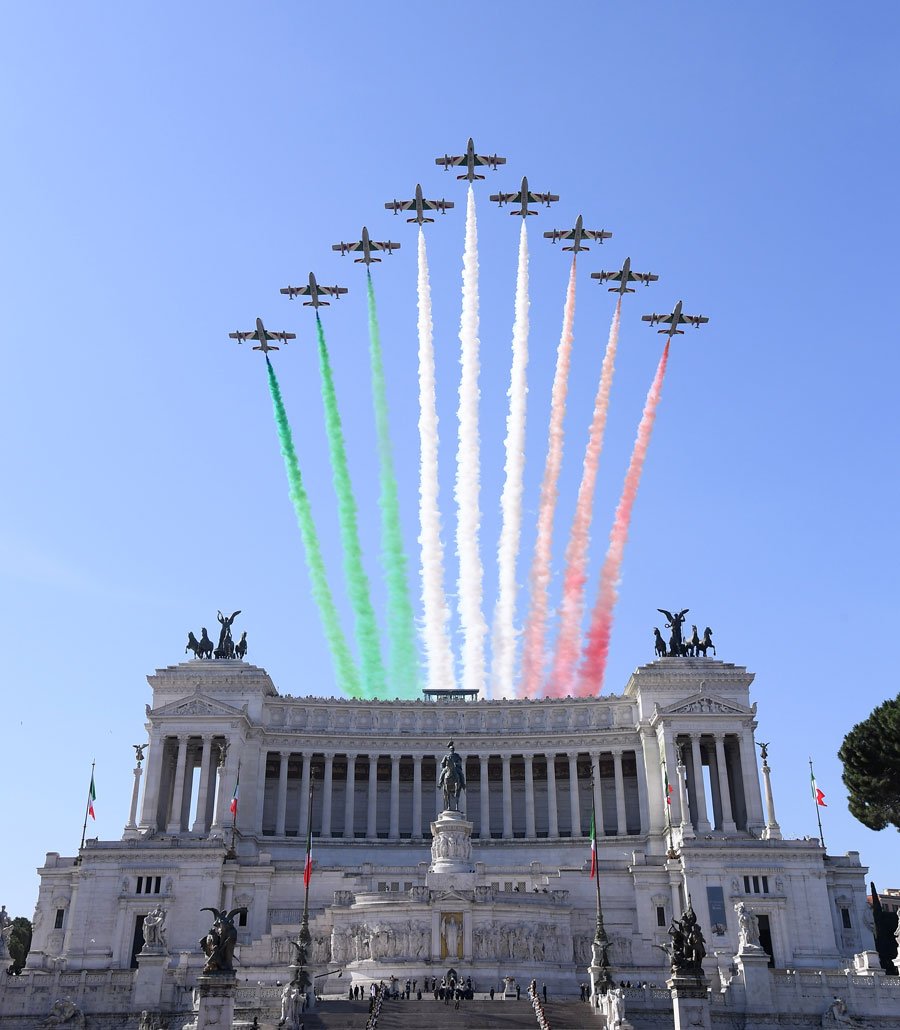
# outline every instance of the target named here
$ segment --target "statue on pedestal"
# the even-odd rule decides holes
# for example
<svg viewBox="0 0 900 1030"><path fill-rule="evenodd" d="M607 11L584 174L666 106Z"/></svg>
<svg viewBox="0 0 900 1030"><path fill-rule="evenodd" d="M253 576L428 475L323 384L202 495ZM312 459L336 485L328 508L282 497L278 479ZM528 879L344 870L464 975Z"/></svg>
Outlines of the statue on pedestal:
<svg viewBox="0 0 900 1030"><path fill-rule="evenodd" d="M734 907L738 917L739 937L739 953L746 950L755 951L761 950L758 920L755 914L741 901Z"/></svg>
<svg viewBox="0 0 900 1030"><path fill-rule="evenodd" d="M234 950L237 940L237 932L234 922L234 916L247 911L245 907L236 908L227 913L214 908L206 907L200 911L212 911L214 915L214 922L208 934L200 940L200 946L207 958L207 962L201 971L203 975L218 974L233 974L233 960Z"/></svg>
<svg viewBox="0 0 900 1030"><path fill-rule="evenodd" d="M144 945L141 953L158 952L164 952L167 946L165 925L166 913L158 904L143 920Z"/></svg>
<svg viewBox="0 0 900 1030"><path fill-rule="evenodd" d="M673 919L668 931L671 941L671 948L662 948L670 955L672 976L683 975L701 977L703 973L702 962L706 954L705 940L692 907L690 901L680 920Z"/></svg>
<svg viewBox="0 0 900 1030"><path fill-rule="evenodd" d="M452 738L448 743L448 751L442 760L438 786L442 789L445 811L459 811L459 797L461 792L466 789L464 770L461 757L455 750Z"/></svg>

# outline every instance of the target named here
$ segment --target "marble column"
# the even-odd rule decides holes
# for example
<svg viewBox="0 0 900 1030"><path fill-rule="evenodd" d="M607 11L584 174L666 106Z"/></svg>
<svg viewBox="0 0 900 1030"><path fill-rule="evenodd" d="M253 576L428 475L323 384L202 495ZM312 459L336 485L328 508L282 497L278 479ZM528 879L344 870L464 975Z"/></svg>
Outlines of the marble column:
<svg viewBox="0 0 900 1030"><path fill-rule="evenodd" d="M172 802L168 822L166 828L166 834L179 834L182 829L182 810L184 797L185 775L188 744L188 735L178 735L177 740L177 756L174 776Z"/></svg>
<svg viewBox="0 0 900 1030"><path fill-rule="evenodd" d="M276 813L275 836L285 836L287 796L288 763L289 753L285 751L279 751L279 774L276 801Z"/></svg>
<svg viewBox="0 0 900 1030"><path fill-rule="evenodd" d="M389 838L393 840L399 839L400 775L400 755L392 754L391 759L390 815L389 830Z"/></svg>
<svg viewBox="0 0 900 1030"><path fill-rule="evenodd" d="M298 837L305 838L309 824L309 796L312 754L304 751L301 779L299 806Z"/></svg>
<svg viewBox="0 0 900 1030"><path fill-rule="evenodd" d="M203 737L200 765L200 772L195 819L191 831L195 833L204 834L208 832L207 814L210 779L212 768L211 756L212 740L211 734Z"/></svg>
<svg viewBox="0 0 900 1030"><path fill-rule="evenodd" d="M647 793L647 784L644 776L643 757L642 749L639 749L634 752L635 760L635 770L639 802L639 809L640 825L638 831L640 833L647 833L649 826L649 805Z"/></svg>
<svg viewBox="0 0 900 1030"><path fill-rule="evenodd" d="M568 753L569 777L570 809L571 831L571 838L582 837L578 773L577 766L577 753Z"/></svg>
<svg viewBox="0 0 900 1030"><path fill-rule="evenodd" d="M533 759L532 754L525 754L524 758L525 766L525 815L526 823L525 834L527 839L536 839L536 834L534 800Z"/></svg>
<svg viewBox="0 0 900 1030"><path fill-rule="evenodd" d="M147 761L147 774L142 807L141 826L155 829L159 828L159 822L160 788L162 780L163 763L165 758L165 736L154 729L150 733L149 754Z"/></svg>
<svg viewBox="0 0 900 1030"><path fill-rule="evenodd" d="M559 838L556 780L555 769L555 754L545 755L546 768L548 811L548 838Z"/></svg>
<svg viewBox="0 0 900 1030"><path fill-rule="evenodd" d="M767 814L766 825L762 835L764 839L782 839L782 833L776 818L773 793L770 778L770 768L767 762L767 754L764 750L762 770L764 784Z"/></svg>
<svg viewBox="0 0 900 1030"><path fill-rule="evenodd" d="M745 731L738 734L741 769L741 774L747 818L747 827L752 833L752 828L762 827L767 821L767 817L763 811L763 805L759 787L759 781L753 737L750 732Z"/></svg>
<svg viewBox="0 0 900 1030"><path fill-rule="evenodd" d="M708 817L708 813L704 781L700 738L698 734L691 734L692 759L698 819L696 829L700 833L708 833L712 830Z"/></svg>
<svg viewBox="0 0 900 1030"><path fill-rule="evenodd" d="M142 774L142 769L141 762L138 761L134 770L134 781L132 799L129 820L125 829L130 830L136 829L137 812L139 795L140 781Z"/></svg>
<svg viewBox="0 0 900 1030"><path fill-rule="evenodd" d="M333 754L325 754L325 760L323 786L323 800L321 829L320 833L323 838L330 838L332 834L333 766Z"/></svg>
<svg viewBox="0 0 900 1030"><path fill-rule="evenodd" d="M622 750L613 750L617 825L616 836L627 835L628 830L627 825L622 758Z"/></svg>
<svg viewBox="0 0 900 1030"><path fill-rule="evenodd" d="M347 766L345 796L343 838L353 840L355 836L355 782L356 754L347 753Z"/></svg>
<svg viewBox="0 0 900 1030"><path fill-rule="evenodd" d="M663 742L666 771L670 778L670 785L674 789L670 795L671 801L670 805L665 806L673 826L679 825L683 817L679 797L674 783L671 778L677 766L677 751L671 731L667 732L664 729Z"/></svg>
<svg viewBox="0 0 900 1030"><path fill-rule="evenodd" d="M480 819L479 834L481 839L491 839L490 820L490 803L488 769L488 756L479 756L480 768Z"/></svg>
<svg viewBox="0 0 900 1030"><path fill-rule="evenodd" d="M599 753L591 755L592 773L592 781L593 801L595 816L595 827L598 839L605 834L604 826L600 768L599 762L600 758Z"/></svg>
<svg viewBox="0 0 900 1030"><path fill-rule="evenodd" d="M220 743L216 744L214 759L217 781L215 807L212 828L218 834L224 827L228 805L226 798L226 765L228 753L230 749L230 743L227 737Z"/></svg>
<svg viewBox="0 0 900 1030"><path fill-rule="evenodd" d="M676 767L676 786L682 814L680 822L680 828L682 839L694 839L695 834L690 816L690 811L686 796L686 786L685 782L686 770L683 760L681 749L678 748L678 763Z"/></svg>
<svg viewBox="0 0 900 1030"><path fill-rule="evenodd" d="M367 839L377 839L377 789L378 755L369 755L369 771L367 805Z"/></svg>
<svg viewBox="0 0 900 1030"><path fill-rule="evenodd" d="M715 744L716 760L722 815L722 828L725 833L736 833L736 827L733 817L728 776L724 746L724 734L717 732L714 736Z"/></svg>
<svg viewBox="0 0 900 1030"><path fill-rule="evenodd" d="M512 817L511 767L511 755L505 754L501 756L502 762L502 807L503 811L502 826L502 833L504 840L513 838Z"/></svg>
<svg viewBox="0 0 900 1030"><path fill-rule="evenodd" d="M416 755L413 759L413 787L412 838L417 839L422 839L422 756Z"/></svg>

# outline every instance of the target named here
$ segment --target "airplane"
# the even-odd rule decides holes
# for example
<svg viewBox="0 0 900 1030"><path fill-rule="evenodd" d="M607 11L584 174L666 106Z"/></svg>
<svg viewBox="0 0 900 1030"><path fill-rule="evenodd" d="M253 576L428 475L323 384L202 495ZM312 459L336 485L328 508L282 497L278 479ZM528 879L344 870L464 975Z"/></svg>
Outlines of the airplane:
<svg viewBox="0 0 900 1030"><path fill-rule="evenodd" d="M402 211L414 209L416 213L414 218L408 218L406 222L417 222L420 226L424 223L433 223L435 219L426 217L423 212L436 210L443 214L449 209L454 207L454 203L443 199L439 200L428 200L423 197L421 185L417 184L414 198L406 201L395 201L385 203L385 208L393 211L395 215Z"/></svg>
<svg viewBox="0 0 900 1030"><path fill-rule="evenodd" d="M340 286L320 286L316 281L314 274L310 272L308 285L300 287L290 286L281 288L280 292L286 295L291 299L299 295L308 296L312 299L303 302L303 306L311 306L317 309L320 306L329 306L329 302L318 299L323 295L329 295L338 300L342 294L347 294L348 289Z"/></svg>
<svg viewBox="0 0 900 1030"><path fill-rule="evenodd" d="M264 326L261 318L256 318L256 331L238 331L229 334L229 338L237 340L240 345L246 340L253 339L258 340L259 344L251 349L261 351L266 354L270 351L278 351L279 347L268 344L269 340L278 340L285 343L296 338L296 334L287 332L269 332Z"/></svg>
<svg viewBox="0 0 900 1030"><path fill-rule="evenodd" d="M594 240L602 244L604 240L612 237L612 233L602 230L596 231L583 229L583 217L579 215L572 230L552 230L543 233L544 237L552 240L554 244L559 240L574 240L574 245L561 248L565 251L571 251L576 252L590 250L581 242L585 239Z"/></svg>
<svg viewBox="0 0 900 1030"><path fill-rule="evenodd" d="M559 196L548 193L533 193L529 191L527 177L523 177L520 191L516 193L490 195L489 199L502 207L505 203L512 203L520 205L520 209L510 211L510 215L519 215L523 217L530 215L535 215L539 212L528 210L529 204L544 204L549 207L551 203L559 200Z"/></svg>
<svg viewBox="0 0 900 1030"><path fill-rule="evenodd" d="M617 281L620 285L608 288L608 292L619 292L621 296L627 293L635 293L634 289L629 288L627 284L631 282L641 282L645 287L651 282L658 281L658 276L654 274L633 272L631 268L630 257L627 257L620 271L615 272L603 271L591 273L591 277L603 282L610 281Z"/></svg>
<svg viewBox="0 0 900 1030"><path fill-rule="evenodd" d="M496 170L498 165L506 163L506 158L495 155L479 155L475 153L473 138L470 137L467 144L466 154L455 156L446 155L435 159L435 163L444 167L445 171L449 170L451 166L466 166L466 173L457 176L458 180L466 179L470 182L484 179L485 175L475 173L475 168L486 166Z"/></svg>
<svg viewBox="0 0 900 1030"><path fill-rule="evenodd" d="M683 330L676 327L683 324L690 324L696 328L709 321L708 317L702 316L686 315L682 313L682 301L678 300L672 313L667 315L653 314L642 316L642 320L654 325L661 323L667 324L669 328L657 330L661 333L666 333L670 338L677 334L683 334Z"/></svg>
<svg viewBox="0 0 900 1030"><path fill-rule="evenodd" d="M373 251L385 251L389 254L395 249L399 248L401 244L389 241L381 242L370 240L367 227L363 226L361 240L353 243L340 243L332 245L333 251L340 251L342 256L350 252L362 251L363 257L354 259L354 263L364 263L368 266L372 262L380 262L381 258L371 256Z"/></svg>

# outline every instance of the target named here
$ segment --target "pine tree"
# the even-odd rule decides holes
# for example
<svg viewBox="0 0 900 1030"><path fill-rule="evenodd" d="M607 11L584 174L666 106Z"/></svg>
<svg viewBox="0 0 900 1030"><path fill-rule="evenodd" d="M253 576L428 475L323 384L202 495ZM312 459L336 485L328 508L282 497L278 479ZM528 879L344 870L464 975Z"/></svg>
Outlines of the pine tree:
<svg viewBox="0 0 900 1030"><path fill-rule="evenodd" d="M845 737L838 754L844 766L843 780L849 792L849 809L856 818L870 829L880 830L890 824L900 830L900 695L895 699L886 701L872 712L868 718L855 726Z"/></svg>

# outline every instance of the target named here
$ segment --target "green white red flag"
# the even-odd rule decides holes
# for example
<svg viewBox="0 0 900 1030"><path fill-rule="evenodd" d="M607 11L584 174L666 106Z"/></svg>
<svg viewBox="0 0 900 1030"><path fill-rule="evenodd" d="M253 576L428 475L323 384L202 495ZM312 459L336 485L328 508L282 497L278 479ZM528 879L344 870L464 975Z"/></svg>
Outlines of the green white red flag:
<svg viewBox="0 0 900 1030"><path fill-rule="evenodd" d="M96 820L94 805L94 801L96 800L96 792L93 771L92 773L88 797L88 813L92 819Z"/></svg>
<svg viewBox="0 0 900 1030"><path fill-rule="evenodd" d="M673 788L668 779L666 763L663 763L664 780L665 788L665 798L666 804L670 806L673 792Z"/></svg>
<svg viewBox="0 0 900 1030"><path fill-rule="evenodd" d="M311 824L308 829L306 856L304 871L303 876L304 887L308 888L310 882L312 870L311 835Z"/></svg>
<svg viewBox="0 0 900 1030"><path fill-rule="evenodd" d="M828 807L824 799L825 794L818 786L810 763L811 773L811 788L812 796L816 805L822 807Z"/></svg>
<svg viewBox="0 0 900 1030"><path fill-rule="evenodd" d="M229 808L231 814L236 817L238 806L239 784L239 770L238 772L235 785Z"/></svg>
<svg viewBox="0 0 900 1030"><path fill-rule="evenodd" d="M595 814L592 807L590 829L591 853L591 859L590 878L593 879L597 874L597 842L596 837Z"/></svg>

